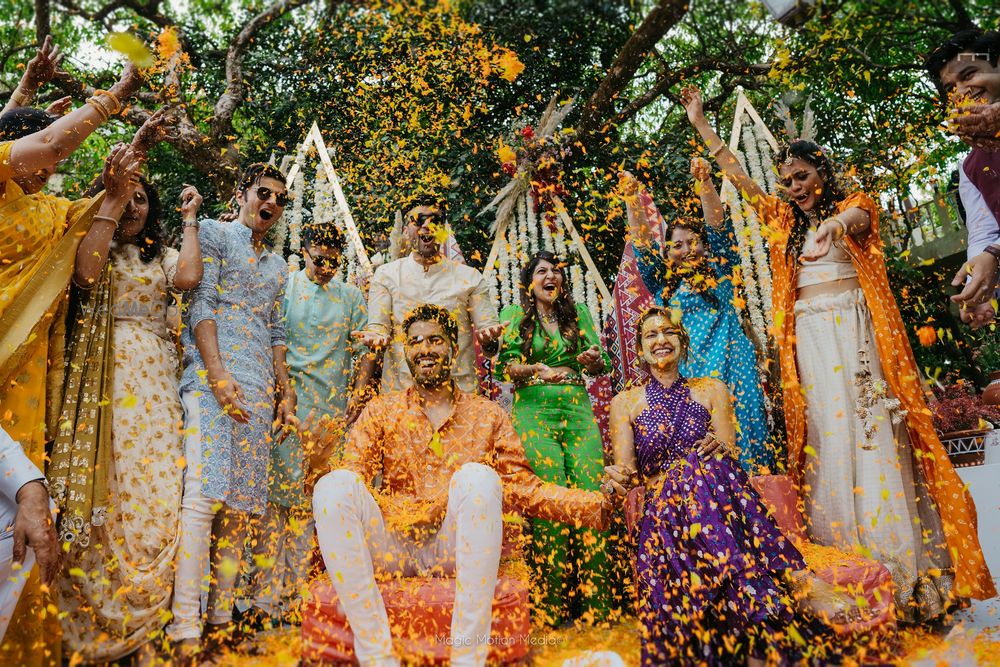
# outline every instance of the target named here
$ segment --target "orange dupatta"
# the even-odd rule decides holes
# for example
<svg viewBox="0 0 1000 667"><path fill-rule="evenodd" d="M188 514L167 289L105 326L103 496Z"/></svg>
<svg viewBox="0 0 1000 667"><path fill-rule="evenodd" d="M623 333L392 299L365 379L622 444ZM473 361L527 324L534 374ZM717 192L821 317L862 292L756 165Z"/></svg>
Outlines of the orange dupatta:
<svg viewBox="0 0 1000 667"><path fill-rule="evenodd" d="M855 192L836 204L838 213L855 207L869 213L871 228L862 238L845 237L844 245L857 270L859 282L872 318L882 370L889 387L907 411L906 424L915 456L941 517L946 540L955 570L957 593L965 598L988 599L997 594L978 539L976 510L970 494L955 471L933 426L923 391L916 361L908 341L904 324L889 285L878 224L880 211L874 200L865 193ZM799 478L804 467L806 425L806 405L796 366L795 306L798 258L786 256L786 248L795 219L790 204L770 196L751 202L767 231L771 257L774 334L780 361L788 445L789 470Z"/></svg>

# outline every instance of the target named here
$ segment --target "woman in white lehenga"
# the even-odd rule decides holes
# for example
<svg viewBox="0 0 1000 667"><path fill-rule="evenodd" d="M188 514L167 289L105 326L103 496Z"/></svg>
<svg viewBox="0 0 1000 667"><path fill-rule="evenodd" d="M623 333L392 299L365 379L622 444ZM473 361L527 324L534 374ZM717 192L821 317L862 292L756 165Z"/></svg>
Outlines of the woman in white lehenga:
<svg viewBox="0 0 1000 667"><path fill-rule="evenodd" d="M56 497L61 499L60 537L70 545L58 590L66 656L90 662L115 661L149 645L167 621L178 543L178 521L182 492L183 455L182 436L183 413L178 393L178 357L168 318L171 291L192 289L201 281L202 265L196 224L185 224L181 251L162 247L159 219L160 207L156 190L143 179L118 224L79 249L74 280L81 289L81 306L71 325L66 394L50 473ZM184 220L194 220L202 198L190 187L181 194ZM88 410L89 399L110 394L108 405ZM75 366L73 358L87 362Z"/></svg>

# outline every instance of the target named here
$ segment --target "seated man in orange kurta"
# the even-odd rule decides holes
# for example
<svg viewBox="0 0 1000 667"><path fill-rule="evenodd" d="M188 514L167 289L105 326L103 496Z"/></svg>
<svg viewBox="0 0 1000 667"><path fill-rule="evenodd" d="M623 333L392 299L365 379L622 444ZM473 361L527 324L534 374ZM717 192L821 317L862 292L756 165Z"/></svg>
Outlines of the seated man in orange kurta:
<svg viewBox="0 0 1000 667"><path fill-rule="evenodd" d="M343 467L328 474L317 483L313 503L318 539L328 571L354 633L354 649L361 665L398 665L384 604L375 581L375 571L414 576L455 574L457 582L451 630L451 665L485 665L493 600L501 551L503 507L535 517L601 529L607 524L612 499L598 492L570 489L542 481L531 469L509 418L499 405L484 398L458 390L451 379L451 365L456 351L457 323L445 309L430 304L415 307L403 324L406 360L416 384L410 389L381 396L369 403L347 438Z"/></svg>

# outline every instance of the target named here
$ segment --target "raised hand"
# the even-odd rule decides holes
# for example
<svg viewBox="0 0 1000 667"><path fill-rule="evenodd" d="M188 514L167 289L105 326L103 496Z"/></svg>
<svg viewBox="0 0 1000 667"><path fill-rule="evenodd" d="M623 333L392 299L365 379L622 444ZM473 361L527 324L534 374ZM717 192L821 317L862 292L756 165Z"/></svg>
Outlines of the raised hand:
<svg viewBox="0 0 1000 667"><path fill-rule="evenodd" d="M961 304L978 304L988 300L997 288L999 268L998 259L990 253L983 252L970 260L964 262L952 280L951 284L956 287L962 287L961 293L951 296L950 301Z"/></svg>
<svg viewBox="0 0 1000 667"><path fill-rule="evenodd" d="M131 144L133 151L144 157L152 147L166 137L173 122L173 119L165 108L160 108L151 114L135 134Z"/></svg>
<svg viewBox="0 0 1000 667"><path fill-rule="evenodd" d="M27 64L23 81L34 90L51 81L55 76L63 59L63 55L58 45L53 46L51 34L45 40L35 55Z"/></svg>
<svg viewBox="0 0 1000 667"><path fill-rule="evenodd" d="M139 69L134 63L128 62L124 68L118 82L112 87L111 91L119 101L123 103L129 98L137 92L143 83L143 79Z"/></svg>
<svg viewBox="0 0 1000 667"><path fill-rule="evenodd" d="M487 345L491 343L501 336L506 326L510 323L506 322L476 330L476 337L480 345Z"/></svg>
<svg viewBox="0 0 1000 667"><path fill-rule="evenodd" d="M680 92L680 100L682 105L685 109L689 120L692 124L704 120L704 114L702 92L696 86L685 86Z"/></svg>
<svg viewBox="0 0 1000 667"><path fill-rule="evenodd" d="M641 185L637 178L629 171L623 170L618 173L618 193L627 201L637 195L641 189Z"/></svg>
<svg viewBox="0 0 1000 667"><path fill-rule="evenodd" d="M361 330L350 333L353 338L364 344L371 350L376 351L385 348L389 343L389 336L385 334L368 330Z"/></svg>
<svg viewBox="0 0 1000 667"><path fill-rule="evenodd" d="M142 163L142 159L133 153L131 149L123 144L117 144L112 150L105 162L102 178L107 196L112 199L130 199L138 183L138 176Z"/></svg>
<svg viewBox="0 0 1000 667"><path fill-rule="evenodd" d="M66 113L72 106L72 98L69 96L64 96L51 103L46 109L47 113L53 116L60 117L66 114Z"/></svg>
<svg viewBox="0 0 1000 667"><path fill-rule="evenodd" d="M701 182L708 181L711 177L711 168L709 163L706 159L696 156L691 159L691 172L692 176L696 181Z"/></svg>
<svg viewBox="0 0 1000 667"><path fill-rule="evenodd" d="M956 114L949 118L950 128L957 134L963 137L983 137L996 140L1000 134L1000 102L990 104L974 104L961 107Z"/></svg>
<svg viewBox="0 0 1000 667"><path fill-rule="evenodd" d="M202 196L194 185L184 184L185 186L180 195L182 220L188 221L197 219L198 212L203 201Z"/></svg>

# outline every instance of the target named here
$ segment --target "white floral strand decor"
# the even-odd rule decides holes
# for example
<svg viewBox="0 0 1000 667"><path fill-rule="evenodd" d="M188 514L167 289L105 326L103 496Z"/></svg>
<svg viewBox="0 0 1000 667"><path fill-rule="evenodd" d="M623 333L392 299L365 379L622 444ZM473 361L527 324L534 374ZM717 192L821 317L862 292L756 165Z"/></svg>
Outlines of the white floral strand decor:
<svg viewBox="0 0 1000 667"><path fill-rule="evenodd" d="M587 305L586 294L586 290L583 272L579 264L575 263L570 266L570 280L572 289L572 293L575 303L583 305Z"/></svg>
<svg viewBox="0 0 1000 667"><path fill-rule="evenodd" d="M533 255L539 251L539 234L537 217L535 213L534 204L531 198L530 192L525 192L524 196L526 215L526 223L528 232L529 250L529 254Z"/></svg>
<svg viewBox="0 0 1000 667"><path fill-rule="evenodd" d="M750 233L749 238L754 261L754 278L761 293L762 304L766 313L772 312L772 284L768 252L761 233L761 222L754 211L747 206L748 214L746 215ZM775 188L770 146L754 121L750 120L744 127L749 128L750 132L744 132L743 136L751 162L759 165L752 177L766 192L773 193Z"/></svg>
<svg viewBox="0 0 1000 667"><path fill-rule="evenodd" d="M502 239L499 246L498 272L501 308L506 308L512 301L512 295L509 286L510 263L507 249L508 245L505 239Z"/></svg>
<svg viewBox="0 0 1000 667"><path fill-rule="evenodd" d="M301 266L301 233L304 201L305 195L305 178L303 174L304 160L301 150L297 154L295 160L298 169L292 184L292 209L289 224L291 237L289 263L291 271L298 271Z"/></svg>
<svg viewBox="0 0 1000 667"><path fill-rule="evenodd" d="M741 262L741 271L743 279L743 291L746 301L748 315L757 348L762 352L768 349L767 329L761 297L755 277L756 273L751 250L752 242L747 239L751 232L748 227L742 202L733 184L727 180L722 186L721 198L730 211L730 217L733 223L734 233L737 239L737 247Z"/></svg>
<svg viewBox="0 0 1000 667"><path fill-rule="evenodd" d="M517 201L516 214L516 230L511 230L512 242L512 246L515 250L514 254L519 264L525 263L530 256L530 250L527 243L527 225L528 227L527 211L524 198L520 196Z"/></svg>
<svg viewBox="0 0 1000 667"><path fill-rule="evenodd" d="M556 246L553 237L552 231L549 226L543 218L538 220L538 226L540 227L542 234L543 249L550 252L556 253Z"/></svg>
<svg viewBox="0 0 1000 667"><path fill-rule="evenodd" d="M602 318L601 305L597 292L596 281L588 270L585 274L586 300L586 304L596 327L601 331L604 323Z"/></svg>

